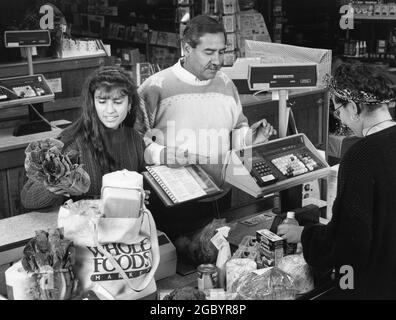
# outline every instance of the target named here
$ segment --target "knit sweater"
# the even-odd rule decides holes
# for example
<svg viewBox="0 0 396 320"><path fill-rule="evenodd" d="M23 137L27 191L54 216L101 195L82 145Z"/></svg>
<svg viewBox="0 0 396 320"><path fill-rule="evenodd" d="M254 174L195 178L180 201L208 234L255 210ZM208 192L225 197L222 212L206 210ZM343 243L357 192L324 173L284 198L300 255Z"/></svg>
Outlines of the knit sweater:
<svg viewBox="0 0 396 320"><path fill-rule="evenodd" d="M339 272L342 265L349 265L353 267L354 275L354 290L343 290L345 294L355 298L396 298L396 198L394 193L396 189L396 125L368 136L354 144L345 154L340 164L338 176L337 194L333 207L333 213L331 221L326 225L314 225L303 229L302 237L303 253L307 263L318 268L334 268Z"/></svg>
<svg viewBox="0 0 396 320"><path fill-rule="evenodd" d="M222 184L221 173L226 152L230 150L232 133L232 147L238 149L244 146L244 138L249 127L246 117L242 114L242 108L237 90L234 84L223 72L219 71L213 79L201 81L183 67L180 61L173 66L154 74L143 83L139 89L143 104L142 108L146 117L145 128L140 130L146 141L145 159L147 163L158 164L160 159L159 155L164 146L178 147L191 153L209 157L206 165L201 162L202 166L218 183Z"/></svg>
<svg viewBox="0 0 396 320"><path fill-rule="evenodd" d="M116 130L106 128L104 137L105 143L110 153L114 157L116 170L128 169L126 170L141 172L144 168L144 143L141 137L133 128L128 127L124 127ZM82 198L99 197L101 193L102 179L102 175L109 172L102 172L97 161L94 157L92 147L88 146L79 134L72 143L65 147L65 151L76 150L80 152L80 161L83 165L84 170L89 174L91 183L88 192L82 196ZM66 199L66 197L57 195L47 190L42 183L36 182L29 179L24 186L21 195L21 201L24 207L28 209L38 209L62 204Z"/></svg>

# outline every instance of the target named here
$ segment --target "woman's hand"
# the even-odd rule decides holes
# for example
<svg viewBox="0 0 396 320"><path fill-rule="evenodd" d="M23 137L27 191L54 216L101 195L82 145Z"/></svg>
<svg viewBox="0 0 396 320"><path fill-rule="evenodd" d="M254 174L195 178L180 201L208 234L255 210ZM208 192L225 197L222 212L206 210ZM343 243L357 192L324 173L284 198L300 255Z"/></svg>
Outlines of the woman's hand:
<svg viewBox="0 0 396 320"><path fill-rule="evenodd" d="M284 239L289 243L297 243L301 242L301 235L304 227L290 224L282 224L278 226L277 233L280 236Z"/></svg>
<svg viewBox="0 0 396 320"><path fill-rule="evenodd" d="M151 193L149 190L144 190L145 192L145 198L144 202L146 206L149 205L149 197Z"/></svg>
<svg viewBox="0 0 396 320"><path fill-rule="evenodd" d="M65 188L53 186L46 186L47 190L57 195L68 197L73 196L78 196L83 194L81 191L81 190L74 188L73 187L65 189Z"/></svg>
<svg viewBox="0 0 396 320"><path fill-rule="evenodd" d="M47 186L47 190L57 195L62 196L70 197L70 193L62 188L58 187L51 186Z"/></svg>

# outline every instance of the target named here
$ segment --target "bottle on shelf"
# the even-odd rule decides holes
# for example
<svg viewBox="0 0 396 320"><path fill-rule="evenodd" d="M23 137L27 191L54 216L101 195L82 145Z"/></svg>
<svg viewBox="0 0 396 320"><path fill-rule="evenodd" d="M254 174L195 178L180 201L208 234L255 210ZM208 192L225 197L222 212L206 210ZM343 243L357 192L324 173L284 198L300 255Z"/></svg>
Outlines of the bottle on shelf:
<svg viewBox="0 0 396 320"><path fill-rule="evenodd" d="M366 59L368 57L367 46L367 45L366 41L363 41L363 55Z"/></svg>
<svg viewBox="0 0 396 320"><path fill-rule="evenodd" d="M364 57L364 49L365 51L364 45L364 41L361 41L360 44L360 57Z"/></svg>
<svg viewBox="0 0 396 320"><path fill-rule="evenodd" d="M299 225L298 221L295 218L295 212L289 211L287 213L287 217L283 221L284 224ZM296 253L297 249L297 244L295 243L286 243L284 248L285 254L285 255L294 254Z"/></svg>

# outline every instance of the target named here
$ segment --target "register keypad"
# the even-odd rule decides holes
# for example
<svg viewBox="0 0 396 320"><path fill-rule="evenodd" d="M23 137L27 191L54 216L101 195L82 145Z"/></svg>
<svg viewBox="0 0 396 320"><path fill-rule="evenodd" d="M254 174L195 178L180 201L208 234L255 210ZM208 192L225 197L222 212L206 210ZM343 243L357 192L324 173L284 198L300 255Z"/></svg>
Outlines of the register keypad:
<svg viewBox="0 0 396 320"><path fill-rule="evenodd" d="M261 179L263 183L275 182L273 181L277 179L275 177L272 173L272 171L268 164L264 161L260 161L253 163L253 167L260 176Z"/></svg>
<svg viewBox="0 0 396 320"><path fill-rule="evenodd" d="M279 157L271 160L272 163L287 177L295 176L311 171L315 170L318 165L315 160L314 160L307 154L303 153L298 155L294 154L290 154Z"/></svg>

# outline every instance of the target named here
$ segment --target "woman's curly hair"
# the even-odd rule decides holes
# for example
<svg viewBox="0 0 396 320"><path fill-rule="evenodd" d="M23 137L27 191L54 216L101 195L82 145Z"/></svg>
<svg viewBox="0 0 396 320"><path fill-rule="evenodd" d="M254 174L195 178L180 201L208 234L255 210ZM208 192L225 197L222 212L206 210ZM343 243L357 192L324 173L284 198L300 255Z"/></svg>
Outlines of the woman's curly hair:
<svg viewBox="0 0 396 320"><path fill-rule="evenodd" d="M98 162L103 174L114 170L115 161L106 146L104 139L104 132L105 128L97 114L94 101L94 92L99 88L107 92L116 89L120 90L121 94L128 97L131 108L121 125L130 127L134 126L139 108L139 97L137 92L137 88L129 73L120 67L112 66L105 66L94 71L87 79L82 89L82 113L79 119L73 124L61 133L61 140L65 143L65 147L75 140L77 135L82 135L88 146L93 151L93 155Z"/></svg>
<svg viewBox="0 0 396 320"><path fill-rule="evenodd" d="M371 96L375 96L380 101L391 100L396 97L395 84L395 79L392 78L392 75L380 66L370 65L359 63L349 63L343 62L334 68L333 73L333 77L336 83L337 88L349 90L351 92L362 93L366 93ZM365 106L369 112L372 111L381 106L381 102L377 104L368 104ZM336 102L344 104L347 102L335 96Z"/></svg>

